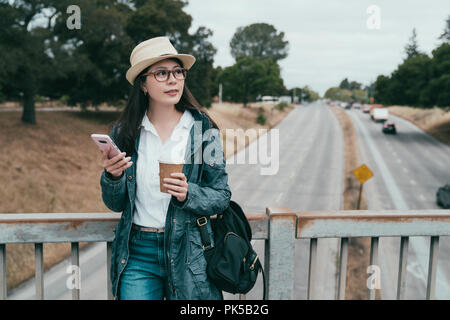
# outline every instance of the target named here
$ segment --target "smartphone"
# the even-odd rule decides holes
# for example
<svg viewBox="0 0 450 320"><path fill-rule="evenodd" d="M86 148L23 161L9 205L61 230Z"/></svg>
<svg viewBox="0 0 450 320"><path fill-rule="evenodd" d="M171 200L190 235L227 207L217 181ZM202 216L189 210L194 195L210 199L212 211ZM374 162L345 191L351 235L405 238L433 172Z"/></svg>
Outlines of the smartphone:
<svg viewBox="0 0 450 320"><path fill-rule="evenodd" d="M106 149L108 145L111 146L110 153L109 151L108 158L110 159L122 152L119 149L108 135L102 134L91 134L91 137L93 140L98 146L102 151Z"/></svg>

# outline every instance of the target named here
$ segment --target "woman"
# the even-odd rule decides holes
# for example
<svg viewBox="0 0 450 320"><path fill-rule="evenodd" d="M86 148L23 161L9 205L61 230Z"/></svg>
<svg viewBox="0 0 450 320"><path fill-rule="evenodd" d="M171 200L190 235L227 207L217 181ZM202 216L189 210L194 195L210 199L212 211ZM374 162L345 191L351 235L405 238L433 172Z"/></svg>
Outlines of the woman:
<svg viewBox="0 0 450 320"><path fill-rule="evenodd" d="M102 198L107 207L114 211L122 213L112 246L111 273L112 289L115 299L222 299L222 294L207 278L205 261L197 220L200 216L210 216L224 211L229 204L231 194L227 181L223 151L217 126L200 107L185 85L186 72L196 60L193 56L178 53L166 37L158 37L143 42L134 48L130 57L131 66L126 76L133 87L126 107L111 132L111 137L123 153L111 159L107 157L107 149L102 156L102 164L104 171L101 176ZM171 178L164 179L164 185L169 189L168 194L160 192L158 159L181 154L186 157L182 173L174 173ZM208 222L209 232L212 240L212 231Z"/></svg>

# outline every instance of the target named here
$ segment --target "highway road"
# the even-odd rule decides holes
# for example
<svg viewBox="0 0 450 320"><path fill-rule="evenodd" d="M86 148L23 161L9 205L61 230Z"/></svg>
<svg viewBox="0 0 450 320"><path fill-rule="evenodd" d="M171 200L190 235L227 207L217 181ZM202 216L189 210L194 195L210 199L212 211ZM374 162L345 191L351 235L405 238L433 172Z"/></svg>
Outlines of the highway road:
<svg viewBox="0 0 450 320"><path fill-rule="evenodd" d="M390 119L396 123L398 135L386 135L381 132L382 124L371 121L369 115L363 113L359 110L348 111L356 129L361 162L366 164L374 173L374 177L365 184L364 191L367 199L368 209L375 210L388 209L397 210L420 209L438 209L435 195L438 188L450 180L450 148L425 133L420 129L409 122L401 118L390 115ZM428 269L429 245L429 239L425 237L410 237L406 285L406 299L426 299L426 284ZM381 290L383 299L395 299L400 246L400 238L380 238ZM450 237L441 237L439 244L439 259L436 286L436 299L450 299Z"/></svg>
<svg viewBox="0 0 450 320"><path fill-rule="evenodd" d="M275 206L287 206L296 211L303 210L314 210L341 209L344 178L344 150L342 130L335 116L325 104L316 103L297 107L277 126L253 143L265 153L266 157L259 157L256 164L249 163L241 164L236 158L228 159L229 182L232 192L232 199L241 204L245 211L264 212L266 207ZM81 299L106 299L106 244L100 243L91 246L80 254L81 278ZM316 280L313 298L333 299L336 282L336 254L339 243L334 239L324 239L318 241L318 257L323 262L318 264L321 269L316 271L324 276ZM45 299L71 299L71 291L67 289L66 283L69 275L66 271L71 261L64 261L44 275L45 291ZM309 247L309 240L296 240L295 254L296 260L295 299L306 299L306 293ZM9 299L34 299L34 279L7 294ZM262 295L261 276L254 289L247 295L248 299L260 299ZM263 241L255 240L255 247L261 258L265 256ZM263 168L273 174L262 175ZM227 295L226 299L233 299L237 296ZM266 159L272 160L271 164L267 164Z"/></svg>

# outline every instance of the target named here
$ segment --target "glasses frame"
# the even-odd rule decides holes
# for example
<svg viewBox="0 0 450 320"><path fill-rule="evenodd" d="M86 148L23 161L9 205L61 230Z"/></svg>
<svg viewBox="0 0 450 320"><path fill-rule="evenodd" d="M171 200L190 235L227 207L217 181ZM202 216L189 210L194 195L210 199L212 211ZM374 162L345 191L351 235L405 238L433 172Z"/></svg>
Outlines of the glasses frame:
<svg viewBox="0 0 450 320"><path fill-rule="evenodd" d="M169 79L171 74L173 75L174 79L178 80L185 80L187 76L187 69L180 67L176 67L171 70L167 69L162 69L154 71L149 71L143 74L142 76L143 78L150 75L153 75L156 81L160 82L164 82L168 80ZM161 72L162 71L168 72L167 73L166 79L162 80L158 80L156 76L157 73ZM175 76L175 71L177 71L181 69L182 70L184 78L182 79L178 79L176 75Z"/></svg>

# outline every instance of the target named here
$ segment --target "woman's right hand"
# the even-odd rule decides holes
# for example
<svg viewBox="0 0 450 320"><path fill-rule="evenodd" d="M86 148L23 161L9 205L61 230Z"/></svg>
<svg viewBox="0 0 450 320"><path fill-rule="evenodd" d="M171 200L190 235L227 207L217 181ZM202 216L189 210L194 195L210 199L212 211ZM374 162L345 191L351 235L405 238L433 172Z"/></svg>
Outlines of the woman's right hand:
<svg viewBox="0 0 450 320"><path fill-rule="evenodd" d="M129 168L132 164L131 157L125 157L126 153L123 152L108 160L108 155L110 151L111 147L109 145L105 150L101 151L102 155L101 162L101 166L109 173L115 178L119 178L122 174L125 169Z"/></svg>

